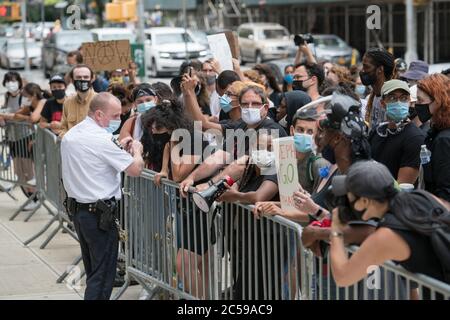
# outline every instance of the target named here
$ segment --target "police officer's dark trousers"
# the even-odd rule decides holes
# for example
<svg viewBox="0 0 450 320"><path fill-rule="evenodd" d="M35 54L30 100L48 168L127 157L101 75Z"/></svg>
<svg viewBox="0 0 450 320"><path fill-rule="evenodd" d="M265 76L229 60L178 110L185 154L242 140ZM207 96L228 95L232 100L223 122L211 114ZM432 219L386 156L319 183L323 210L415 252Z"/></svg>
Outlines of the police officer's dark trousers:
<svg viewBox="0 0 450 320"><path fill-rule="evenodd" d="M74 216L73 221L80 243L83 261L87 277L86 284L87 285L84 296L84 300L109 300L112 292L116 270L118 250L118 231L115 223L108 232L98 229L98 220L97 213L90 212L87 210L79 210Z"/></svg>

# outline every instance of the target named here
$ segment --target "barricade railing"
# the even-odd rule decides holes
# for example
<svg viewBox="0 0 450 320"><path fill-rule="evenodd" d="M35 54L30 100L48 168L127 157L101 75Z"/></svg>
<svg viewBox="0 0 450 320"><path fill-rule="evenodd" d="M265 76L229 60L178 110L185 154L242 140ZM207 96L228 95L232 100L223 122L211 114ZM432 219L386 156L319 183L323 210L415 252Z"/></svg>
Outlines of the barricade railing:
<svg viewBox="0 0 450 320"><path fill-rule="evenodd" d="M146 171L138 178L126 177L124 187L125 206L124 211L128 240L126 244L126 261L128 276L134 278L148 291L153 294L162 288L179 298L194 299L302 299L302 290L307 290L307 283L302 280L301 267L300 263L305 253L301 246L301 226L281 217L263 217L257 220L252 213L252 207L230 203L216 206L208 213L204 213L196 207L191 194L186 199L179 195L178 184L164 179L161 187L154 184L154 172ZM129 278L114 298L119 298L130 282Z"/></svg>
<svg viewBox="0 0 450 320"><path fill-rule="evenodd" d="M422 274L417 274L409 272L402 267L389 261L379 266L372 266L367 270L367 274L364 279L353 285L346 287L338 287L333 279L330 264L330 257L328 247L324 257L313 256L312 252L309 253L308 260L306 264L312 272L308 272L309 292L309 298L316 300L423 300L450 299L450 285ZM352 246L347 248L347 252L349 256L358 250L358 246Z"/></svg>
<svg viewBox="0 0 450 320"><path fill-rule="evenodd" d="M124 293L132 277L153 295L161 288L178 298L195 299L252 299L256 300L273 299L337 300L430 299L450 299L450 286L435 279L419 274L413 274L390 262L373 269L364 280L345 288L338 288L333 280L329 263L329 253L325 252L325 258L314 256L312 252L302 246L301 239L302 228L299 224L278 216L255 219L252 212L252 207L235 203L223 203L212 208L209 213L203 213L196 207L191 195L185 199L179 195L177 183L163 179L161 187L154 184L154 172L145 170L139 178L126 177L124 187L124 217L128 238L125 249L127 273L126 283L112 299L117 299ZM350 247L349 255L358 247Z"/></svg>
<svg viewBox="0 0 450 320"><path fill-rule="evenodd" d="M1 181L0 190L5 192L14 199L17 200L10 192L15 186L19 186L28 198L10 218L12 221L37 195L36 186L34 182L35 171L33 149L34 151L34 139L36 126L27 122L13 121L2 122L0 129L0 142L1 146L0 153L0 183ZM38 209L38 207L31 212L25 220L27 221Z"/></svg>
<svg viewBox="0 0 450 320"><path fill-rule="evenodd" d="M60 139L48 129L44 129L26 122L8 121L0 128L0 182L11 183L11 188L17 186L24 188L33 188L34 192L9 219L14 220L22 211L25 206L32 201L37 200L39 204L27 216L23 221L28 221L42 205L53 216L41 230L23 243L27 245L41 236L53 225L57 223L57 227L49 234L39 248L44 249L60 230L65 229L74 239L78 240L76 234L62 223L65 222L71 224L63 206L65 194L62 183L60 147ZM57 282L62 282L70 272L69 270L60 276ZM81 254L71 264L74 268L81 260ZM32 179L36 183L31 183Z"/></svg>

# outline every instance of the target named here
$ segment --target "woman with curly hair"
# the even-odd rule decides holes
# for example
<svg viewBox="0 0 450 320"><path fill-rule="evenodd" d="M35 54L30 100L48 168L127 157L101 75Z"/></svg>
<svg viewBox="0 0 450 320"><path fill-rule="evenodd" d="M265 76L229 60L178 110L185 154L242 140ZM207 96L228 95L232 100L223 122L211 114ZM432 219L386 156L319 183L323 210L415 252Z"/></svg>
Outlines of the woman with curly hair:
<svg viewBox="0 0 450 320"><path fill-rule="evenodd" d="M428 133L425 143L431 152L431 158L429 162L423 164L424 174L425 189L444 200L450 203L450 79L441 74L433 74L419 81L417 85L417 101L415 105L415 110L421 122L424 123L431 119L431 129Z"/></svg>

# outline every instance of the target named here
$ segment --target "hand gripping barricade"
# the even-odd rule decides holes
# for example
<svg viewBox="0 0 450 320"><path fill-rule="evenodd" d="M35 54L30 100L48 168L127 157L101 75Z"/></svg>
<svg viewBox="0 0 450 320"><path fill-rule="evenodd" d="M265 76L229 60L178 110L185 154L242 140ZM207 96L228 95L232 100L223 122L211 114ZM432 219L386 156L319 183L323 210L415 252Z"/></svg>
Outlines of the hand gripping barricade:
<svg viewBox="0 0 450 320"><path fill-rule="evenodd" d="M372 299L411 299L415 288L420 299L450 299L450 286L427 276L410 273L388 261L355 285L345 288L337 288L331 276L328 253L322 258L315 257L310 250L303 248L301 241L301 225L278 216L255 219L252 213L252 207L234 203L217 204L207 213L203 213L196 207L191 193L187 199L180 197L177 183L163 179L161 188L154 184L154 172L146 170L138 178L126 177L124 185L124 204L123 211L127 239L125 244L126 282L115 294L113 299L119 299L133 279L140 283L152 296L162 291L175 298L196 299L221 299L225 300L242 299L248 300L279 299L331 300ZM349 254L358 248L350 247Z"/></svg>

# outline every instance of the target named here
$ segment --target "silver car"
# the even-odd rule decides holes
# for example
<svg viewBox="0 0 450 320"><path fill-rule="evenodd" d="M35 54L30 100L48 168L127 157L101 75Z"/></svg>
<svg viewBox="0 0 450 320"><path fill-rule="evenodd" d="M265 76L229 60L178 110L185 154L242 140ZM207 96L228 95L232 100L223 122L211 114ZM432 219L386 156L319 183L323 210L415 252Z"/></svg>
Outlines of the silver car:
<svg viewBox="0 0 450 320"><path fill-rule="evenodd" d="M330 35L312 35L314 42L314 46L310 46L316 56L316 60L326 60L336 64L350 66L352 58L352 48L343 40L337 36L329 34Z"/></svg>
<svg viewBox="0 0 450 320"><path fill-rule="evenodd" d="M8 69L15 68L25 68L25 55L24 44L22 39L9 39L5 41L1 49L0 58L0 66ZM29 62L31 67L41 68L41 46L33 40L27 40L27 50Z"/></svg>
<svg viewBox="0 0 450 320"><path fill-rule="evenodd" d="M247 23L240 25L237 31L239 42L241 61L244 63L248 61L259 63L269 60L286 58L289 54L292 41L288 30L284 27L278 24L272 23Z"/></svg>

